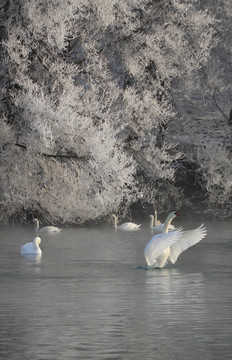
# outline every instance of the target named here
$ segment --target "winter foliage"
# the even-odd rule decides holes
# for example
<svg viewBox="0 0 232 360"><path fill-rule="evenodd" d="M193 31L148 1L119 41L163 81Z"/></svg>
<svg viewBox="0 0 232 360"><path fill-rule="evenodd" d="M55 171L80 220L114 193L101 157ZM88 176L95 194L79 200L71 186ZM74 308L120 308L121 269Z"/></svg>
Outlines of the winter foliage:
<svg viewBox="0 0 232 360"><path fill-rule="evenodd" d="M2 176L0 201L2 209L1 222L23 218L33 213L43 221L81 223L87 221L99 221L110 213L117 212L125 216L131 204L138 202L154 204L159 201L160 211L169 209L173 203L180 205L182 201L181 192L174 182L180 157L187 156L198 165L200 174L199 185L209 195L209 201L223 184L223 188L213 203L223 205L224 201L229 201L230 185L223 182L225 168L215 160L209 164L210 151L203 151L201 156L194 156L194 152L183 154L183 148L175 135L169 133L175 123L189 135L192 131L192 122L183 113L179 120L178 98L191 99L194 92L204 89L205 98L213 100L213 88L217 79L216 72L212 78L210 67L216 66L212 59L212 50L217 48L217 39L220 29L217 11L196 0L190 1L182 0L160 1L136 0L125 1L117 0L62 0L40 1L19 0L10 3L6 23L7 36L3 43L4 55L4 66L9 80L3 91L8 103L8 111L1 119L1 160L0 171ZM229 160L230 154L221 143L219 150ZM213 167L219 169L220 176L213 179ZM220 1L222 15L227 9L226 2Z"/></svg>

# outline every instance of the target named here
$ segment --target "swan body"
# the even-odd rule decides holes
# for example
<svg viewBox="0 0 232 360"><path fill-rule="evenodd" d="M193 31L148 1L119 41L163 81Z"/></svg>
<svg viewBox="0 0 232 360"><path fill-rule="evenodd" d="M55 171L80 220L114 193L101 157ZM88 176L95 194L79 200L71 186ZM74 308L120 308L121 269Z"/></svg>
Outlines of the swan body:
<svg viewBox="0 0 232 360"><path fill-rule="evenodd" d="M149 215L150 221L150 229L152 230L156 230L154 231L158 232L162 233L164 225L165 224L163 224L158 220L157 222L157 213L155 210L155 216L151 215ZM168 231L172 231L177 229L171 224L169 224L169 225Z"/></svg>
<svg viewBox="0 0 232 360"><path fill-rule="evenodd" d="M140 228L141 224L137 225L137 224L131 222L127 222L122 224L119 226L117 224L117 218L115 214L112 214L111 216L114 222L114 228L120 230L138 230Z"/></svg>
<svg viewBox="0 0 232 360"><path fill-rule="evenodd" d="M32 242L27 243L22 246L21 247L21 254L24 255L42 255L42 251L39 246L41 242L41 238L37 236L36 236Z"/></svg>
<svg viewBox="0 0 232 360"><path fill-rule="evenodd" d="M35 222L35 229L36 233L56 233L61 231L62 230L54 226L47 226L40 229L39 226L39 220L35 218L36 219L33 219L34 224Z"/></svg>
<svg viewBox="0 0 232 360"><path fill-rule="evenodd" d="M148 267L153 268L163 268L169 260L173 265L181 253L197 243L203 239L206 235L207 231L203 224L197 228L192 230L187 231L183 231L180 229L174 231L168 232L168 228L171 221L177 216L181 213L174 212L169 214L164 224L163 233L153 236L144 249L144 253L145 257Z"/></svg>

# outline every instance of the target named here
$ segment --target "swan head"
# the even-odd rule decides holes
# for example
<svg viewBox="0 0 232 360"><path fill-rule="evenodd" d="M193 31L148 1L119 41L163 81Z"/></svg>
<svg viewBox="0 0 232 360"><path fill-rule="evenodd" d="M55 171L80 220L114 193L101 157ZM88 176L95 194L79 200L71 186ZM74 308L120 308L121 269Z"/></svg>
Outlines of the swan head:
<svg viewBox="0 0 232 360"><path fill-rule="evenodd" d="M153 215L149 215L150 220L151 219L155 217Z"/></svg>
<svg viewBox="0 0 232 360"><path fill-rule="evenodd" d="M175 211L171 213L167 216L171 219L172 219L176 217L177 216L181 215L181 213L177 211Z"/></svg>
<svg viewBox="0 0 232 360"><path fill-rule="evenodd" d="M176 211L175 214L176 216L180 216L182 214L180 212Z"/></svg>

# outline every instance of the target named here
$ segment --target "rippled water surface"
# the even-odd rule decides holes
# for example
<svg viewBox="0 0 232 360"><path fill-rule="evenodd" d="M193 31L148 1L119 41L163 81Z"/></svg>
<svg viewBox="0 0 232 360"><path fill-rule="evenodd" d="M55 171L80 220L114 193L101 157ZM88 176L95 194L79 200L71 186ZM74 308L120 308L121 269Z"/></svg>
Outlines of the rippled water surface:
<svg viewBox="0 0 232 360"><path fill-rule="evenodd" d="M43 235L41 246L43 253L42 258L26 258L20 254L20 246L33 239L33 228L0 228L0 274L0 359L32 360L105 359L147 360L154 359L182 360L191 359L231 359L232 349L232 221L216 221L207 223L208 235L203 241L180 255L177 263L160 270L146 270L143 250L152 235L145 223L140 231L130 232L115 231L108 226L83 228L75 227L63 228L61 233L54 235ZM198 226L200 222L190 225L177 220L186 230Z"/></svg>

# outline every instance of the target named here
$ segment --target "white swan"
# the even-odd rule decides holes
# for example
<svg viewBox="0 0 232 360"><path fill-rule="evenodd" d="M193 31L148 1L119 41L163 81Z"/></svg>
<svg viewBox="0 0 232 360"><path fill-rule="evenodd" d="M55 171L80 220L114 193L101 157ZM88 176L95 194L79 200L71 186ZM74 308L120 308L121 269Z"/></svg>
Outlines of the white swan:
<svg viewBox="0 0 232 360"><path fill-rule="evenodd" d="M172 232L168 232L168 228L171 221L177 216L181 214L177 212L174 212L169 214L165 222L162 234L155 235L147 244L144 250L144 254L148 267L155 268L163 268L169 260L173 265L181 253L200 241L207 235L207 231L203 224L199 227L195 229L187 231L182 231L182 228Z"/></svg>
<svg viewBox="0 0 232 360"><path fill-rule="evenodd" d="M35 224L35 229L36 233L54 233L59 232L62 230L54 226L47 226L40 229L39 228L39 220L35 218L34 217L33 221Z"/></svg>
<svg viewBox="0 0 232 360"><path fill-rule="evenodd" d="M161 222L161 221L157 219L157 212L155 209L154 214L154 225L156 226L162 223Z"/></svg>
<svg viewBox="0 0 232 360"><path fill-rule="evenodd" d="M115 214L112 214L111 216L114 222L114 228L120 230L138 230L140 228L141 224L137 225L137 224L131 222L127 222L122 224L119 226L117 224L117 218Z"/></svg>
<svg viewBox="0 0 232 360"><path fill-rule="evenodd" d="M39 246L41 242L41 238L37 236L36 236L32 242L27 243L22 246L21 247L21 254L24 255L42 255L42 251Z"/></svg>
<svg viewBox="0 0 232 360"><path fill-rule="evenodd" d="M163 224L158 220L157 219L157 211L154 212L155 216L151 215L149 215L150 221L150 225L149 225L151 230L155 230L157 232L162 232L163 230L163 228L164 224ZM169 225L168 231L172 231L177 229L171 224L169 224Z"/></svg>

